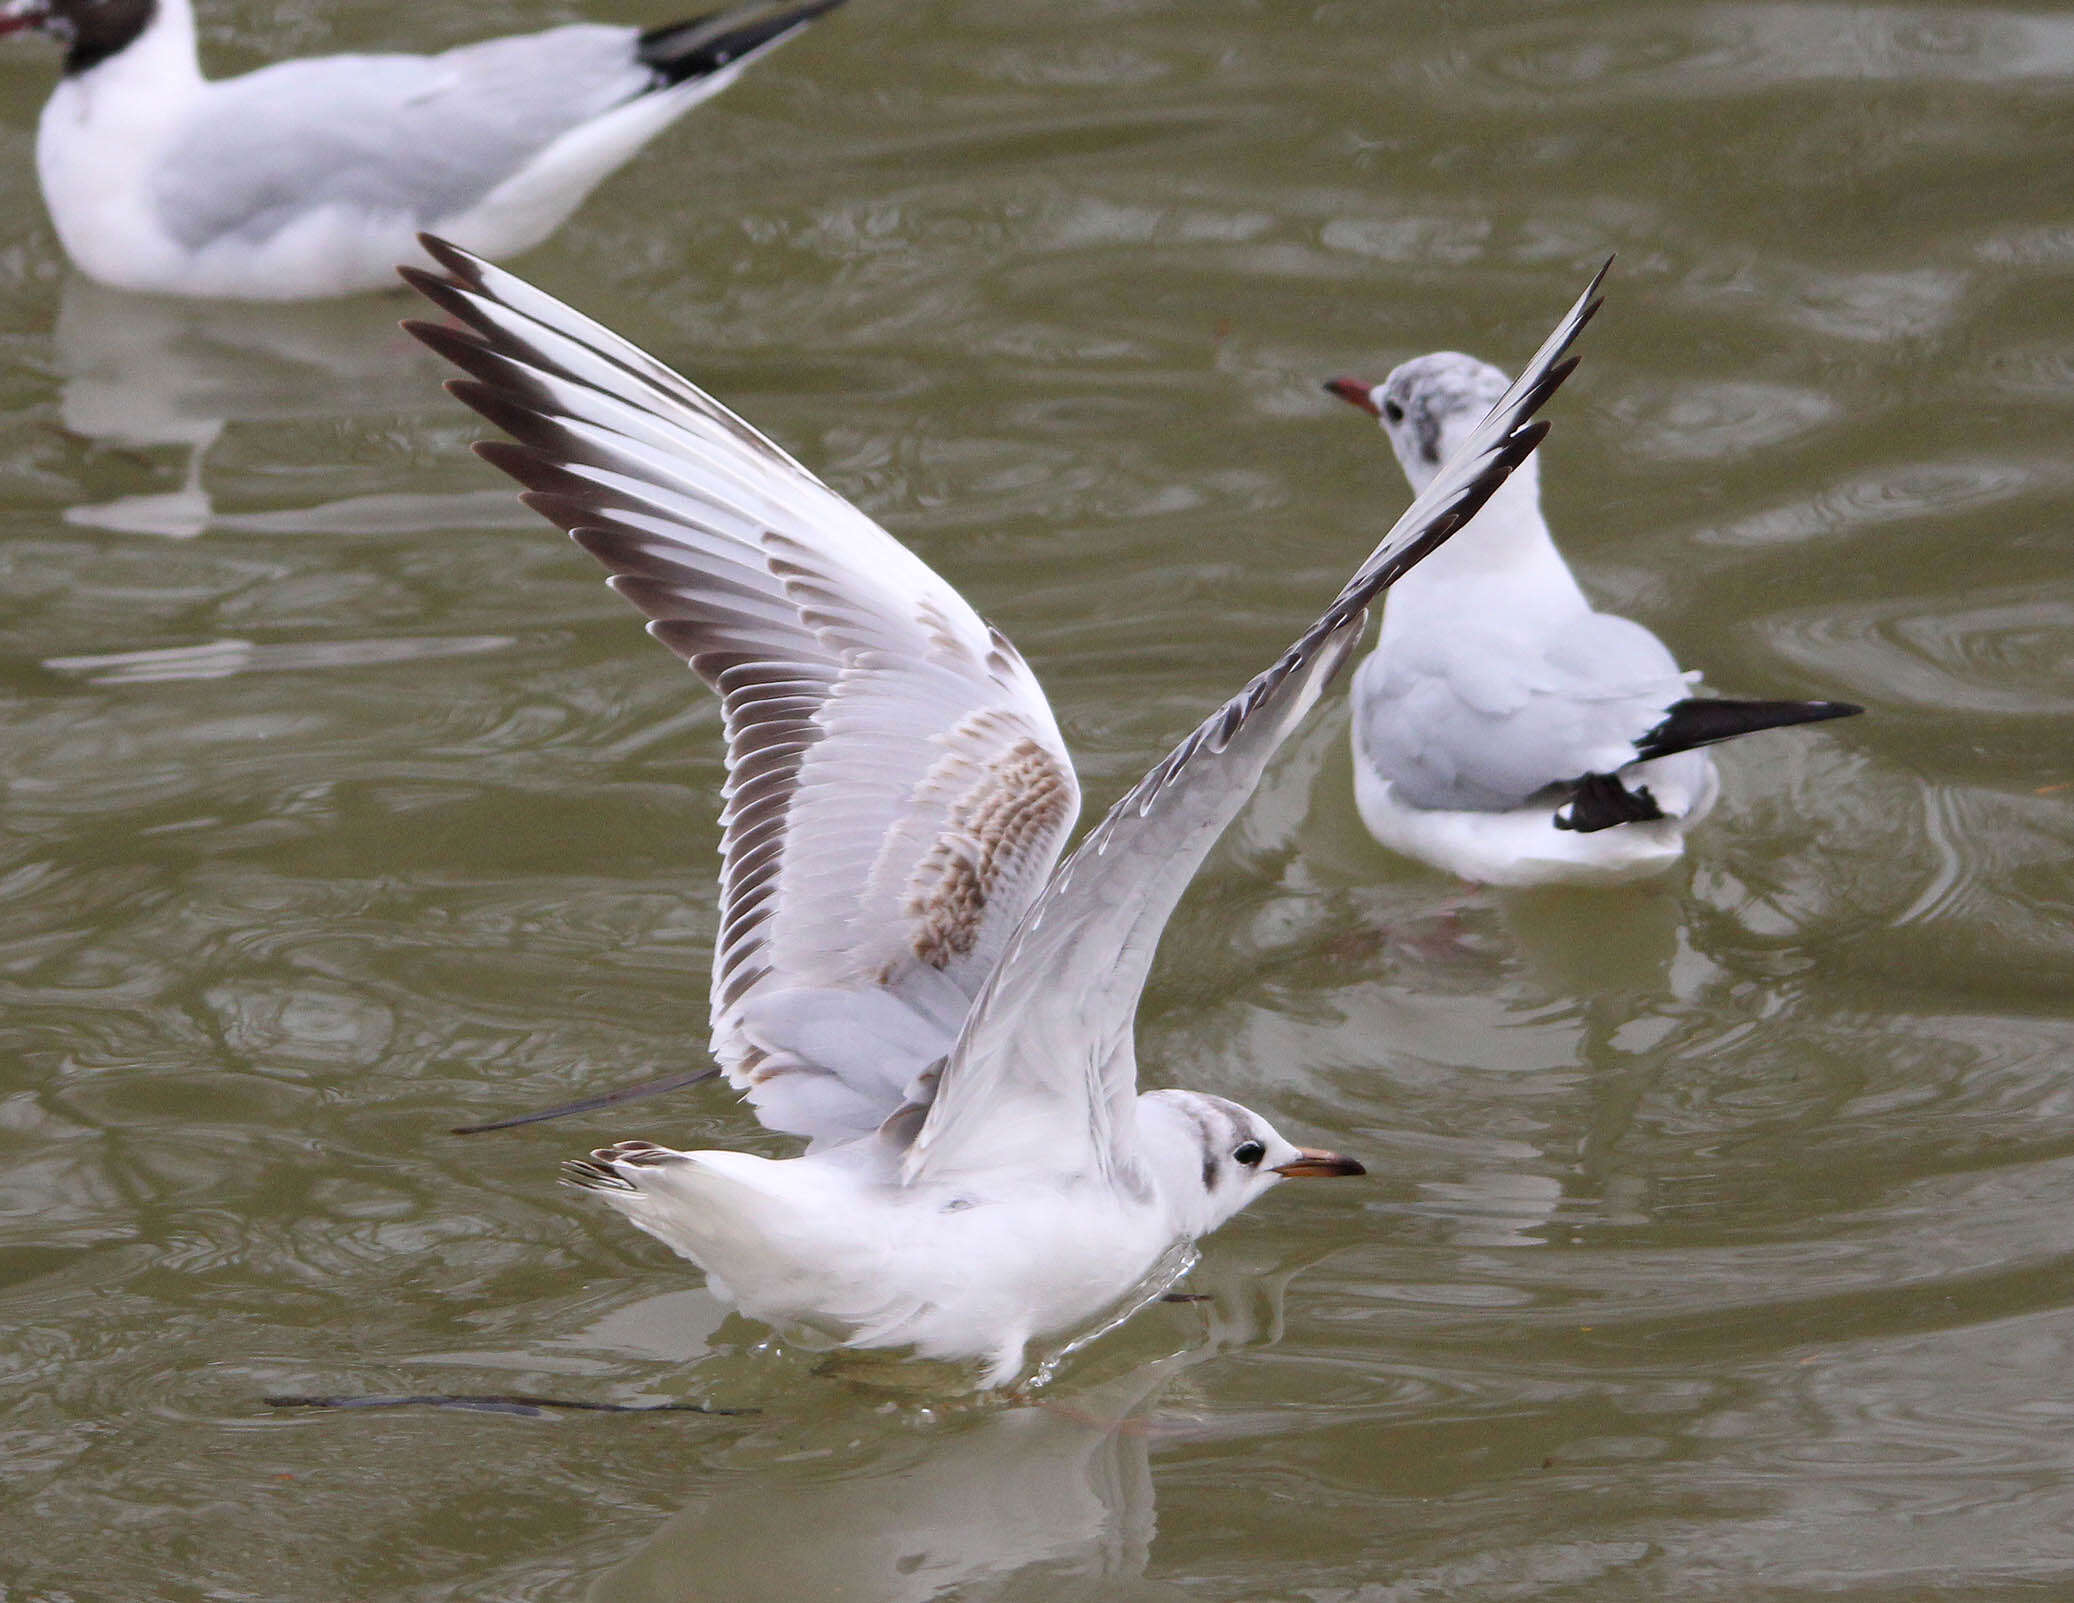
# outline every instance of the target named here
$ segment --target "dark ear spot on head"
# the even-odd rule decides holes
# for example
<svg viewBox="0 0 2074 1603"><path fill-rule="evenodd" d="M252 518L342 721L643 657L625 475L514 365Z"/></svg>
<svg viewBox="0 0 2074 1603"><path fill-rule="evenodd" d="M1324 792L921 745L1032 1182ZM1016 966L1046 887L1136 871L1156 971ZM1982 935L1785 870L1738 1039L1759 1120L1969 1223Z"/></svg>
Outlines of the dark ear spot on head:
<svg viewBox="0 0 2074 1603"><path fill-rule="evenodd" d="M1431 409L1427 407L1420 412L1417 422L1417 447L1420 457L1428 464L1437 468L1441 461L1439 436L1440 432L1439 422Z"/></svg>
<svg viewBox="0 0 2074 1603"><path fill-rule="evenodd" d="M68 75L84 72L128 47L150 24L156 13L156 0L54 0L53 17L65 25L58 36L71 42L64 69Z"/></svg>

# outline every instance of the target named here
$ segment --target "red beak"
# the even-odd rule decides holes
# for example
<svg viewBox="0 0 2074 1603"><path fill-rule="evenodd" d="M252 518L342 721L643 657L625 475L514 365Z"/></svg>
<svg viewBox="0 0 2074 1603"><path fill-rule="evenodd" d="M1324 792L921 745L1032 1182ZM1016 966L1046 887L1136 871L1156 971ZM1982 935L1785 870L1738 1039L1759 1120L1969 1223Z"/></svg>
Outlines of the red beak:
<svg viewBox="0 0 2074 1603"><path fill-rule="evenodd" d="M1298 1159L1275 1167L1274 1173L1291 1178L1358 1176L1367 1172L1359 1162L1334 1152L1318 1149L1299 1149Z"/></svg>
<svg viewBox="0 0 2074 1603"><path fill-rule="evenodd" d="M0 36L38 26L49 19L50 14L46 0L6 0L6 4L0 4Z"/></svg>
<svg viewBox="0 0 2074 1603"><path fill-rule="evenodd" d="M1379 416L1379 409L1371 398L1371 387L1351 378L1337 378L1326 383L1323 387L1330 393L1373 416Z"/></svg>

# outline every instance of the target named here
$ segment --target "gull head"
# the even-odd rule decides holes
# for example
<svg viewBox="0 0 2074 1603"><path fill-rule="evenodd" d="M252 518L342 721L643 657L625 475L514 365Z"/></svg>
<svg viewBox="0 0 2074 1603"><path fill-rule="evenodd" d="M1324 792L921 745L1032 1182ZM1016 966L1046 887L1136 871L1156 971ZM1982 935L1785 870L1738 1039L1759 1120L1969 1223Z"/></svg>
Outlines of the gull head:
<svg viewBox="0 0 2074 1603"><path fill-rule="evenodd" d="M1437 352L1399 364L1380 385L1344 378L1329 381L1327 391L1378 418L1415 492L1423 491L1452 453L1508 389L1511 381L1496 367L1460 352Z"/></svg>
<svg viewBox="0 0 2074 1603"><path fill-rule="evenodd" d="M1209 1234L1283 1179L1363 1175L1366 1171L1358 1162L1333 1152L1295 1146L1257 1113L1220 1097L1180 1090L1158 1090L1142 1095L1138 1105L1142 1148L1155 1183L1181 1229L1191 1240Z"/></svg>
<svg viewBox="0 0 2074 1603"><path fill-rule="evenodd" d="M67 71L80 72L128 46L150 23L157 10L157 0L0 0L0 35L29 30L43 32L68 48Z"/></svg>

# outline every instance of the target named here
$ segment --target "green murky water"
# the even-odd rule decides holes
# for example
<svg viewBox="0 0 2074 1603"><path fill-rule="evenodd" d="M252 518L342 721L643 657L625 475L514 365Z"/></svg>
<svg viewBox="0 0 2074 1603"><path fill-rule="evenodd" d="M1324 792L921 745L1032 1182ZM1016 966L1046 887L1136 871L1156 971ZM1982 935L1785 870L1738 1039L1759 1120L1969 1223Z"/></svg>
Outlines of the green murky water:
<svg viewBox="0 0 2074 1603"><path fill-rule="evenodd" d="M1555 525L1595 594L1655 627L1723 692L1860 699L1871 717L1729 751L1726 804L1674 879L1618 895L1475 894L1379 853L1354 818L1337 709L1296 741L1173 925L1140 1031L1149 1073L1248 1100L1293 1132L1369 1159L1371 1181L1282 1192L1212 1241L1192 1288L1070 1359L1043 1408L938 1408L780 1345L709 1300L686 1268L551 1178L562 1155L622 1134L778 1150L717 1092L472 1142L445 1128L700 1062L713 901L716 710L561 541L464 450L478 431L394 330L401 297L297 311L140 303L71 280L35 199L30 137L52 63L21 40L0 56L0 1581L8 1599L1539 1599L2029 1597L2074 1573L2074 1079L2068 987L2074 685L2074 11L1971 6L1247 3L1236 0L857 0L613 181L527 271L698 376L880 517L1017 638L1051 691L1097 809L1295 634L1404 500L1383 442L1317 384L1449 345L1516 365L1606 252L1621 260L1545 461ZM574 7L229 0L204 6L217 71L300 50L437 43L565 18ZM265 1393L494 1392L758 1409L736 1416L270 1413Z"/></svg>

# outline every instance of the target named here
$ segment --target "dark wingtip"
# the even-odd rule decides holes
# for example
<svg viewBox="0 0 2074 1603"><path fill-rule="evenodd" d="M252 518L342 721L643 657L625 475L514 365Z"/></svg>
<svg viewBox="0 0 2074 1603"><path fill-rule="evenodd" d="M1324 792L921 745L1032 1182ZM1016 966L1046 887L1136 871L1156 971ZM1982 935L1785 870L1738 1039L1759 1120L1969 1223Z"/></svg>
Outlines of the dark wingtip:
<svg viewBox="0 0 2074 1603"><path fill-rule="evenodd" d="M1540 382L1541 390L1550 395L1567 380L1579 365L1581 357L1573 354L1552 365Z"/></svg>
<svg viewBox="0 0 2074 1603"><path fill-rule="evenodd" d="M396 270L400 279L411 289L429 297L433 295L435 287L446 287L449 281L441 278L428 270L414 264L400 264Z"/></svg>
<svg viewBox="0 0 2074 1603"><path fill-rule="evenodd" d="M409 286L458 324L466 324L487 334L491 327L470 295L482 293L462 282L418 269L402 268L400 272ZM423 340L426 336L412 329L413 336Z"/></svg>
<svg viewBox="0 0 2074 1603"><path fill-rule="evenodd" d="M660 77L663 87L712 75L772 47L841 4L845 0L801 0L798 4L775 8L749 8L718 12L646 30L638 37L636 58Z"/></svg>
<svg viewBox="0 0 2074 1603"><path fill-rule="evenodd" d="M1609 253L1588 284L1584 293L1589 302L1580 314L1578 327L1582 328L1598 311L1604 300L1599 293L1615 262L1617 253Z"/></svg>
<svg viewBox="0 0 2074 1603"><path fill-rule="evenodd" d="M1520 426L1509 438L1520 447L1519 460L1523 459L1545 439L1553 426L1549 420L1537 418Z"/></svg>
<svg viewBox="0 0 2074 1603"><path fill-rule="evenodd" d="M1666 756L1750 734L1858 715L1865 710L1854 703L1828 701L1754 700L1719 698L1689 698L1672 704L1658 725L1633 743L1643 759Z"/></svg>
<svg viewBox="0 0 2074 1603"><path fill-rule="evenodd" d="M466 370L471 366L467 358L488 348L480 336L449 324L431 322L423 319L407 319L401 325L405 332L438 355ZM450 393L455 393L455 386L461 380L445 380L442 386Z"/></svg>
<svg viewBox="0 0 2074 1603"><path fill-rule="evenodd" d="M482 288L482 269L486 264L483 259L443 238L428 232L421 232L416 236L421 248L449 273L461 285L477 289Z"/></svg>
<svg viewBox="0 0 2074 1603"><path fill-rule="evenodd" d="M1616 774L1590 773L1577 780L1571 798L1555 810L1552 820L1555 829L1585 834L1596 833L1625 824L1654 821L1665 816L1648 787L1640 784L1630 791Z"/></svg>

